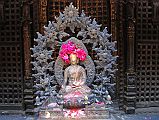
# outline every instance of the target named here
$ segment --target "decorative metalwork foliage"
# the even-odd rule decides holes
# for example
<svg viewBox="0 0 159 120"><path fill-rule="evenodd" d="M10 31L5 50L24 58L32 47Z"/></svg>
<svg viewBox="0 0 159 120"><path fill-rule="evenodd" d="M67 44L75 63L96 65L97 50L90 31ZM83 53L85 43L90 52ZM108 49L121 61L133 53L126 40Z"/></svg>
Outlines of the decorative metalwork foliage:
<svg viewBox="0 0 159 120"><path fill-rule="evenodd" d="M110 4L109 6L109 1L103 0L88 0L90 1L84 0L49 0L48 5L48 20L54 20L54 16L58 16L59 15L59 11L64 11L65 6L69 5L71 1L72 3L73 1L74 6L75 4L81 13L83 9L84 10L87 16L91 16L92 18L96 18L98 22L104 26L108 26L106 27L110 28L109 21L110 23L109 19L110 20L109 18L110 14L109 15L109 10Z"/></svg>
<svg viewBox="0 0 159 120"><path fill-rule="evenodd" d="M72 2L70 5L65 8L63 14L61 11L59 16L54 18L57 21L49 21L49 22L48 26L44 26L45 32L44 30L44 35L37 33L38 34L38 38L33 40L37 43L33 48L30 49L34 52L33 53L32 57L36 60L32 62L33 66L33 69L35 73L33 75L35 79L35 88L37 89L36 96L37 94L36 101L35 105L41 105L43 102L46 97L47 99L47 95L54 95L54 96L58 95L58 90L59 84L57 79L54 77L58 75L53 73L57 73L57 69L52 69L54 68L54 64L55 58L51 56L54 54L54 53L56 46L62 46L60 45L64 42L63 38L67 37L67 39L73 39L70 33L75 33L77 28L81 30L77 31L76 37L84 44L89 44L91 45L93 50L96 52L96 57L99 58L94 60L94 61L96 68L96 73L90 71L93 77L95 73L95 77L94 81L90 80L91 82L90 81L92 88L93 94L102 96L102 97L105 101L110 100L110 97L109 92L114 92L113 87L114 83L113 85L111 82L114 78L115 72L117 71L116 66L116 61L118 56L113 55L113 54L116 50L116 41L112 41L108 39L111 35L108 32L106 26L102 32L100 28L101 26L102 25L98 25L95 19L91 19L85 15L84 11L83 10L81 14L78 14L78 9L72 5ZM60 64L56 64L56 65L60 65L60 69L58 70L62 71L63 63L62 61ZM89 69L93 69L93 68L85 63L82 64ZM87 60L91 63L90 66L94 62L90 62L90 59ZM68 27L70 29L68 34L67 32ZM87 73L89 73L89 70L87 70ZM92 77L87 77L90 78Z"/></svg>
<svg viewBox="0 0 159 120"><path fill-rule="evenodd" d="M136 62L137 82L137 107L143 107L154 106L158 106L159 98L159 91L158 87L159 85L158 81L159 77L159 61L158 63L159 55L159 25L155 24L153 24L152 15L153 17L153 2L143 0L137 2L137 23L136 27L137 29L136 33L137 33L136 39L137 37L136 48L137 48L136 53Z"/></svg>
<svg viewBox="0 0 159 120"><path fill-rule="evenodd" d="M0 109L5 109L5 107L1 107L1 105L5 106L9 106L11 107L14 103L14 106L18 106L20 107L10 108L13 109L22 109L23 95L23 81L22 62L22 53L21 36L21 32L20 17L21 19L20 5L19 1L15 0L16 1L10 0L5 0L3 5L4 13L4 24L0 24L0 57L0 83Z"/></svg>

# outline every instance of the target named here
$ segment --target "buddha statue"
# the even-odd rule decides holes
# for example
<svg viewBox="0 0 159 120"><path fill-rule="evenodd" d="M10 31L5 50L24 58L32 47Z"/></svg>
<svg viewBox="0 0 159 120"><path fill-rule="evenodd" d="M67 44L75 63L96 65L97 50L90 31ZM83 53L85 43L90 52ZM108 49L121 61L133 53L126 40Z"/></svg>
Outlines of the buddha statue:
<svg viewBox="0 0 159 120"><path fill-rule="evenodd" d="M64 98L79 97L85 96L89 94L90 92L90 88L86 85L85 81L86 83L86 74L85 70L82 66L78 65L79 59L78 59L76 54L70 54L69 59L70 59L70 63L71 65L66 68L64 72L64 84L62 85L62 89Z"/></svg>
<svg viewBox="0 0 159 120"><path fill-rule="evenodd" d="M63 83L61 87L60 93L61 93L65 101L69 100L71 101L73 99L79 100L80 98L84 99L85 98L90 94L91 90L86 84L86 73L85 69L81 66L80 67L79 62L84 61L86 60L87 54L84 49L78 48L73 42L69 41L67 43L62 45L61 50L59 54L60 58L69 66L64 70L64 78Z"/></svg>

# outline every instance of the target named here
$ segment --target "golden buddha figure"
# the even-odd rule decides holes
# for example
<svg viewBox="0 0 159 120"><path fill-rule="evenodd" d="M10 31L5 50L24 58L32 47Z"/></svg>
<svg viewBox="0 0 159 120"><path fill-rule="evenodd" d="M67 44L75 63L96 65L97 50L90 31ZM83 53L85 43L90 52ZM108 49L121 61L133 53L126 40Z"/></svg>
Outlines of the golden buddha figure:
<svg viewBox="0 0 159 120"><path fill-rule="evenodd" d="M76 54L73 54L73 53L69 55L70 62L70 66L67 67L64 72L64 84L62 85L62 89L64 98L78 97L82 97L88 95L90 92L90 88L85 84L86 80L86 74L85 70L82 66L78 65L79 59Z"/></svg>

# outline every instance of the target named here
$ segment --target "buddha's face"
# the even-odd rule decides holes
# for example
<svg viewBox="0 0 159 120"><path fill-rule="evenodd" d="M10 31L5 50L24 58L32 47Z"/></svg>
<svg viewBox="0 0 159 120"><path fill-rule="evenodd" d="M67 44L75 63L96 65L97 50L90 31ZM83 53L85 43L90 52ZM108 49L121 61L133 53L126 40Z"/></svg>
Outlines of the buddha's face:
<svg viewBox="0 0 159 120"><path fill-rule="evenodd" d="M74 54L70 54L70 62L73 66L74 65L78 63L78 59L76 55Z"/></svg>

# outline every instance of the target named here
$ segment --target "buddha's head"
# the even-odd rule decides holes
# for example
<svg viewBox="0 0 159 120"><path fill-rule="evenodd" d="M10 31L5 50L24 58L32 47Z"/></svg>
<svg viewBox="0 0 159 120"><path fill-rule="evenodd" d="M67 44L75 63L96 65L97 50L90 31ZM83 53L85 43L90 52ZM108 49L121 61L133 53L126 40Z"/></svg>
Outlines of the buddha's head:
<svg viewBox="0 0 159 120"><path fill-rule="evenodd" d="M70 54L69 59L70 57L70 62L72 65L76 65L79 61L79 59L76 54Z"/></svg>

